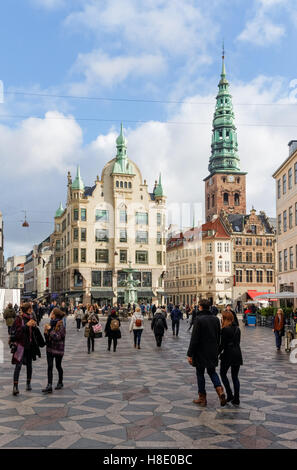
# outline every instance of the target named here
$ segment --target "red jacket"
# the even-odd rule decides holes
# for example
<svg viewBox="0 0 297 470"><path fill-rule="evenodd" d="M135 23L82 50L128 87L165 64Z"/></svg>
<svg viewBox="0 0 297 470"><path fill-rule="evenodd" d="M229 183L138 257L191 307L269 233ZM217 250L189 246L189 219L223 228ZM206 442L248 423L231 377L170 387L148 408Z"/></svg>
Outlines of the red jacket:
<svg viewBox="0 0 297 470"><path fill-rule="evenodd" d="M281 331L283 329L284 325L284 318L283 314L280 314L281 316L281 319L279 319L279 314L277 314L276 314L274 318L274 330L279 331Z"/></svg>

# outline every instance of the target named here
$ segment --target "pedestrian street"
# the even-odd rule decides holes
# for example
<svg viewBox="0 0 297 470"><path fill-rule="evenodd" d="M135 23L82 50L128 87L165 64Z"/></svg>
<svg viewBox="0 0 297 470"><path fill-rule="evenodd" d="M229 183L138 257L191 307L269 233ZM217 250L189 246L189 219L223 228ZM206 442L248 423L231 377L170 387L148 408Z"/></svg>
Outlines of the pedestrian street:
<svg viewBox="0 0 297 470"><path fill-rule="evenodd" d="M238 408L228 403L224 408L220 407L218 398L207 375L208 406L202 409L191 402L197 395L196 370L187 363L186 355L190 337L186 320L181 321L180 337L173 337L169 327L160 351L156 347L149 321L145 320L145 327L140 350L134 349L132 336L128 330L129 322L123 322L121 327L122 335L116 353L107 351L107 338L96 339L94 353L87 354L87 342L83 330L76 332L73 316L67 319L66 351L63 362L64 374L64 388L44 397L40 391L47 383L45 349L42 349L42 358L33 363L32 392L25 392L25 366L20 373L20 396L12 396L12 374L11 356L7 343L7 328L0 322L0 339L4 341L5 361L1 366L0 383L0 448L32 449L37 448L64 449L86 448L111 449L147 448L164 449L215 449L238 448L243 449L260 448L297 448L297 364L289 363L289 356L282 347L281 353L276 351L274 337L271 329L263 327L245 328L240 320L242 339L241 344L244 362L240 371L241 391L241 404ZM42 320L41 331L48 319ZM56 370L54 370L54 385L57 378Z"/></svg>

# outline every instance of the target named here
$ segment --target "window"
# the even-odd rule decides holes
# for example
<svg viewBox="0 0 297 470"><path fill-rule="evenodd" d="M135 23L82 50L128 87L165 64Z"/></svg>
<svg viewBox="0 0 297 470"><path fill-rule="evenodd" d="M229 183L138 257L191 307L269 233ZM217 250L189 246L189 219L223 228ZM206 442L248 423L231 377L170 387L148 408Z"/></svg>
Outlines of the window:
<svg viewBox="0 0 297 470"><path fill-rule="evenodd" d="M225 261L225 272L230 272L230 262L229 261Z"/></svg>
<svg viewBox="0 0 297 470"><path fill-rule="evenodd" d="M266 274L266 279L267 283L272 283L273 281L273 271L267 271Z"/></svg>
<svg viewBox="0 0 297 470"><path fill-rule="evenodd" d="M157 226L161 226L162 222L162 217L161 213L157 213Z"/></svg>
<svg viewBox="0 0 297 470"><path fill-rule="evenodd" d="M246 245L248 246L252 246L252 238L246 238Z"/></svg>
<svg viewBox="0 0 297 470"><path fill-rule="evenodd" d="M246 282L248 283L252 283L253 281L253 271L251 270L246 270Z"/></svg>
<svg viewBox="0 0 297 470"><path fill-rule="evenodd" d="M212 200L212 206L213 208L215 204L215 200L214 193L211 198Z"/></svg>
<svg viewBox="0 0 297 470"><path fill-rule="evenodd" d="M107 249L96 249L95 252L95 262L98 263L108 263L109 259L109 250Z"/></svg>
<svg viewBox="0 0 297 470"><path fill-rule="evenodd" d="M120 212L120 223L127 223L127 211L125 209L121 209Z"/></svg>
<svg viewBox="0 0 297 470"><path fill-rule="evenodd" d="M148 252L146 251L136 251L135 258L136 265L137 264L148 264Z"/></svg>
<svg viewBox="0 0 297 470"><path fill-rule="evenodd" d="M287 271L288 267L288 252L286 248L284 251L284 271Z"/></svg>
<svg viewBox="0 0 297 470"><path fill-rule="evenodd" d="M100 287L101 285L101 271L92 271L92 286L95 287Z"/></svg>
<svg viewBox="0 0 297 470"><path fill-rule="evenodd" d="M223 243L219 242L217 244L217 251L218 253L222 253L222 244Z"/></svg>
<svg viewBox="0 0 297 470"><path fill-rule="evenodd" d="M252 225L251 224L250 229L253 234L256 234L257 233L257 229L256 225Z"/></svg>
<svg viewBox="0 0 297 470"><path fill-rule="evenodd" d="M81 241L86 241L86 228L81 228Z"/></svg>
<svg viewBox="0 0 297 470"><path fill-rule="evenodd" d="M236 262L242 262L242 252L240 252L236 251Z"/></svg>
<svg viewBox="0 0 297 470"><path fill-rule="evenodd" d="M262 253L257 252L256 255L256 262L258 263L262 263L263 257L262 258Z"/></svg>
<svg viewBox="0 0 297 470"><path fill-rule="evenodd" d="M293 206L289 207L289 229L292 229L293 225L293 207L291 207Z"/></svg>
<svg viewBox="0 0 297 470"><path fill-rule="evenodd" d="M148 232L146 231L137 231L136 234L136 243L144 244L148 244Z"/></svg>
<svg viewBox="0 0 297 470"><path fill-rule="evenodd" d="M258 270L257 269L256 274L257 283L262 283L263 281L263 272L262 270Z"/></svg>
<svg viewBox="0 0 297 470"><path fill-rule="evenodd" d="M281 232L281 227L282 223L281 214L279 214L278 217L278 233L280 236ZM296 224L297 226L297 208L296 206L295 209L296 213L295 211Z"/></svg>
<svg viewBox="0 0 297 470"><path fill-rule="evenodd" d="M218 272L223 272L223 262L224 261L220 260L218 262Z"/></svg>
<svg viewBox="0 0 297 470"><path fill-rule="evenodd" d="M228 205L229 203L229 197L228 193L224 193L223 197L224 205Z"/></svg>
<svg viewBox="0 0 297 470"><path fill-rule="evenodd" d="M119 185L119 181L116 181L116 186L118 189Z"/></svg>
<svg viewBox="0 0 297 470"><path fill-rule="evenodd" d="M207 250L206 249L207 253L212 253L212 243L207 243L207 248L206 246Z"/></svg>
<svg viewBox="0 0 297 470"><path fill-rule="evenodd" d="M242 245L242 238L236 237L235 242L235 243L237 246Z"/></svg>
<svg viewBox="0 0 297 470"><path fill-rule="evenodd" d="M238 193L236 193L234 197L234 200L235 206L239 206L240 204L240 198Z"/></svg>
<svg viewBox="0 0 297 470"><path fill-rule="evenodd" d="M210 195L208 195L207 198L207 207L209 211L210 208Z"/></svg>
<svg viewBox="0 0 297 470"><path fill-rule="evenodd" d="M283 175L283 194L285 194L287 190L287 179L286 175L287 174Z"/></svg>
<svg viewBox="0 0 297 470"><path fill-rule="evenodd" d="M85 248L81 248L81 262L84 263L86 262L86 250Z"/></svg>
<svg viewBox="0 0 297 470"><path fill-rule="evenodd" d="M62 231L64 232L66 229L66 220L65 218L62 222Z"/></svg>
<svg viewBox="0 0 297 470"><path fill-rule="evenodd" d="M256 246L262 246L262 239L261 238L257 238L256 241Z"/></svg>
<svg viewBox="0 0 297 470"><path fill-rule="evenodd" d="M124 188L127 188L127 182L124 182Z"/></svg>
<svg viewBox="0 0 297 470"><path fill-rule="evenodd" d="M297 161L294 165L294 183L297 184Z"/></svg>
<svg viewBox="0 0 297 470"><path fill-rule="evenodd" d="M293 251L293 247L290 247L289 252L289 257L290 269L293 269L294 267L294 260Z"/></svg>
<svg viewBox="0 0 297 470"><path fill-rule="evenodd" d="M297 227L297 203L295 203L295 224Z"/></svg>
<svg viewBox="0 0 297 470"><path fill-rule="evenodd" d="M127 230L125 229L121 229L120 232L119 236L120 242L127 242Z"/></svg>
<svg viewBox="0 0 297 470"><path fill-rule="evenodd" d="M251 263L252 261L252 252L246 252L246 262L247 262Z"/></svg>
<svg viewBox="0 0 297 470"><path fill-rule="evenodd" d="M162 251L157 251L157 264L160 265L162 264Z"/></svg>
<svg viewBox="0 0 297 470"><path fill-rule="evenodd" d="M277 191L278 199L280 199L281 195L281 181L280 178L277 182Z"/></svg>
<svg viewBox="0 0 297 470"><path fill-rule="evenodd" d="M78 208L77 208L73 210L73 217L74 221L78 221L79 219L79 212Z"/></svg>
<svg viewBox="0 0 297 470"><path fill-rule="evenodd" d="M242 270L236 270L236 276L235 274L236 278L236 282L242 282Z"/></svg>
<svg viewBox="0 0 297 470"><path fill-rule="evenodd" d="M81 221L86 221L87 219L86 213L87 213L86 209L85 208L81 208Z"/></svg>
<svg viewBox="0 0 297 470"><path fill-rule="evenodd" d="M141 225L148 225L148 213L144 213L138 212L136 214L136 224Z"/></svg>
<svg viewBox="0 0 297 470"><path fill-rule="evenodd" d="M207 264L207 273L211 273L212 271L212 261L208 261Z"/></svg>
<svg viewBox="0 0 297 470"><path fill-rule="evenodd" d="M224 244L224 251L225 253L229 253L229 244L230 243L226 242Z"/></svg>
<svg viewBox="0 0 297 470"><path fill-rule="evenodd" d="M127 263L127 250L120 250L120 263Z"/></svg>
<svg viewBox="0 0 297 470"><path fill-rule="evenodd" d="M112 271L103 271L103 287L112 287Z"/></svg>
<svg viewBox="0 0 297 470"><path fill-rule="evenodd" d="M73 251L73 263L78 263L78 248L74 248Z"/></svg>
<svg viewBox="0 0 297 470"><path fill-rule="evenodd" d="M157 243L158 245L162 245L162 236L160 232L157 232Z"/></svg>
<svg viewBox="0 0 297 470"><path fill-rule="evenodd" d="M56 251L60 251L61 247L61 240L57 240L56 243Z"/></svg>
<svg viewBox="0 0 297 470"><path fill-rule="evenodd" d="M129 189L133 188L132 187L132 183L130 181L128 184Z"/></svg>
<svg viewBox="0 0 297 470"><path fill-rule="evenodd" d="M268 263L272 263L273 261L272 262L273 258L272 253L266 253L266 262Z"/></svg>
<svg viewBox="0 0 297 470"><path fill-rule="evenodd" d="M272 246L273 245L272 240L273 239L266 239L266 246Z"/></svg>
<svg viewBox="0 0 297 470"><path fill-rule="evenodd" d="M278 258L278 262L279 266L278 265L279 272L282 272L282 253L280 250ZM296 251L297 249L297 244L296 246Z"/></svg>
<svg viewBox="0 0 297 470"><path fill-rule="evenodd" d="M73 241L78 241L79 237L79 230L78 228L74 228L73 231Z"/></svg>
<svg viewBox="0 0 297 470"><path fill-rule="evenodd" d="M152 285L152 273L150 272L142 272L142 276L141 285L143 287L151 287Z"/></svg>
<svg viewBox="0 0 297 470"><path fill-rule="evenodd" d="M292 169L291 167L288 171L288 188L289 190L292 189Z"/></svg>
<svg viewBox="0 0 297 470"><path fill-rule="evenodd" d="M97 209L95 213L95 220L101 222L108 222L109 220L109 211L107 210L99 210Z"/></svg>
<svg viewBox="0 0 297 470"><path fill-rule="evenodd" d="M283 214L283 231L286 232L287 230L287 211L284 211Z"/></svg>
<svg viewBox="0 0 297 470"><path fill-rule="evenodd" d="M109 240L109 233L107 229L96 229L95 234L95 241L98 242L108 242Z"/></svg>

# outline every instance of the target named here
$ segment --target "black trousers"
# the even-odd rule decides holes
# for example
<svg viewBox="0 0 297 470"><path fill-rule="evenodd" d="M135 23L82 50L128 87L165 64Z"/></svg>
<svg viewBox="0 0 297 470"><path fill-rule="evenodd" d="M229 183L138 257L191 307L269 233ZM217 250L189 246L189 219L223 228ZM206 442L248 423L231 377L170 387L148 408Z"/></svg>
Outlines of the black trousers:
<svg viewBox="0 0 297 470"><path fill-rule="evenodd" d="M113 347L114 351L116 351L117 343L117 338L113 337L108 337L108 350L112 349L111 348L112 340L113 342Z"/></svg>
<svg viewBox="0 0 297 470"><path fill-rule="evenodd" d="M91 351L91 344L92 346L92 351L94 351L94 346L95 342L94 337L90 337L90 335L87 339L88 352L89 351Z"/></svg>
<svg viewBox="0 0 297 470"><path fill-rule="evenodd" d="M32 357L30 352L26 351L25 350L23 360L22 362L15 365L14 375L13 379L15 384L19 382L19 378L20 372L23 364L24 362L26 366L27 378L27 382L30 382L32 377Z"/></svg>
<svg viewBox="0 0 297 470"><path fill-rule="evenodd" d="M180 321L178 320L172 320L172 330L175 335L178 336L179 331Z"/></svg>
<svg viewBox="0 0 297 470"><path fill-rule="evenodd" d="M76 321L77 325L77 329L80 330L81 323L81 319L79 318L77 318Z"/></svg>
<svg viewBox="0 0 297 470"><path fill-rule="evenodd" d="M231 368L231 375L234 388L234 397L239 400L240 384L238 377L240 368L240 365L232 365ZM220 375L226 391L227 392L227 396L230 397L233 395L227 375L228 371L230 367L223 363L221 363L220 371Z"/></svg>
<svg viewBox="0 0 297 470"><path fill-rule="evenodd" d="M163 336L164 335L155 334L155 336L157 347L161 347Z"/></svg>
<svg viewBox="0 0 297 470"><path fill-rule="evenodd" d="M63 370L61 365L62 363L63 356L61 355L54 355L51 353L47 352L48 375L48 384L52 386L53 380L53 369L54 361L55 359L56 370L57 368L59 379L59 383L63 383Z"/></svg>

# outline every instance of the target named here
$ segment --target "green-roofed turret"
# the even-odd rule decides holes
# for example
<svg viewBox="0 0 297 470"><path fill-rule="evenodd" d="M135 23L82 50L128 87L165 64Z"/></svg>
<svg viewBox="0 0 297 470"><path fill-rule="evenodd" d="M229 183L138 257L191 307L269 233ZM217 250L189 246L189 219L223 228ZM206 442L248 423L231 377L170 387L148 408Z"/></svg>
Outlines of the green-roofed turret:
<svg viewBox="0 0 297 470"><path fill-rule="evenodd" d="M116 140L117 151L116 160L114 164L112 173L115 174L133 174L133 168L127 156L127 140L124 135L123 132L123 125L121 122L121 129L120 134Z"/></svg>
<svg viewBox="0 0 297 470"><path fill-rule="evenodd" d="M161 179L161 172L159 176L159 181L156 187L155 188L154 193L155 197L163 197L164 195Z"/></svg>
<svg viewBox="0 0 297 470"><path fill-rule="evenodd" d="M77 166L77 172L76 177L72 184L72 189L77 190L84 190L84 184L80 174L80 168L81 167Z"/></svg>
<svg viewBox="0 0 297 470"><path fill-rule="evenodd" d="M56 212L55 217L59 217L63 214L64 210L63 205L62 207L62 202L60 202L60 205Z"/></svg>

